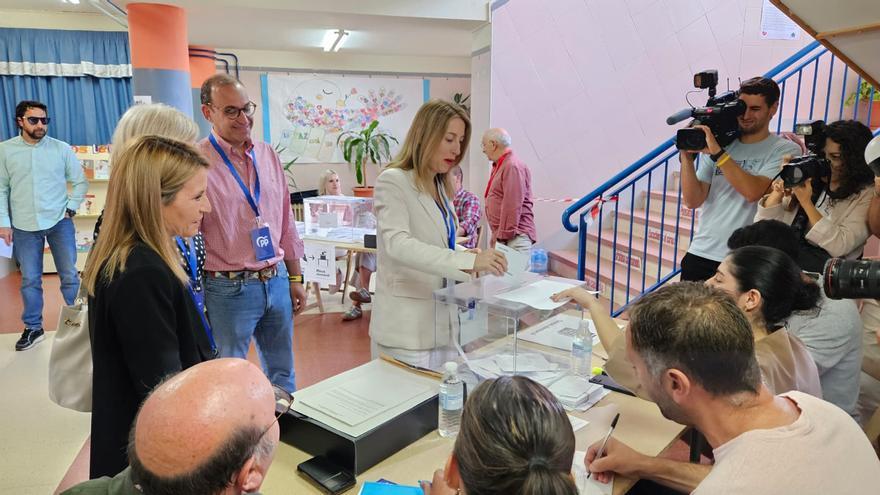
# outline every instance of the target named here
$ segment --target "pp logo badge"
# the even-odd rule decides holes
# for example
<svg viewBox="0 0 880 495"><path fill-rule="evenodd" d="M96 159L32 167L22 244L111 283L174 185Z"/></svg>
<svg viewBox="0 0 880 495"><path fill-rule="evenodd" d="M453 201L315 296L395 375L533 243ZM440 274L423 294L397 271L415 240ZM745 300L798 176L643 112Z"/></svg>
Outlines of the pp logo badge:
<svg viewBox="0 0 880 495"><path fill-rule="evenodd" d="M264 261L273 258L275 254L272 243L272 238L268 227L264 226L251 232L251 241L255 252L255 256L258 261Z"/></svg>
<svg viewBox="0 0 880 495"><path fill-rule="evenodd" d="M270 242L268 236L261 236L257 237L256 242L257 246L261 248L264 248L270 244Z"/></svg>

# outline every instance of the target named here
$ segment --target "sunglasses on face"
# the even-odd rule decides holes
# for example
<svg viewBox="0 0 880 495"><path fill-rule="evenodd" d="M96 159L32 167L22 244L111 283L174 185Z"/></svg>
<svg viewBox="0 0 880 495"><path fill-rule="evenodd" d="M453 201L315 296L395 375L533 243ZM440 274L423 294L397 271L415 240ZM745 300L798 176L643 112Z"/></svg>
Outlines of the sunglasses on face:
<svg viewBox="0 0 880 495"><path fill-rule="evenodd" d="M226 117L232 120L237 119L240 115L242 113L249 117L253 115L257 106L254 102L249 101L245 106L240 108L231 106L227 106L221 110ZM218 108L211 105L214 109Z"/></svg>
<svg viewBox="0 0 880 495"><path fill-rule="evenodd" d="M280 418L282 416L291 410L295 398L287 391L277 386L273 385L273 390L275 394L276 404L275 408L276 410L276 415L274 421L265 428L261 434L261 437L266 434L269 430Z"/></svg>
<svg viewBox="0 0 880 495"><path fill-rule="evenodd" d="M25 117L25 120L31 125L36 125L38 122L43 124L44 125L48 125L50 121L50 117Z"/></svg>

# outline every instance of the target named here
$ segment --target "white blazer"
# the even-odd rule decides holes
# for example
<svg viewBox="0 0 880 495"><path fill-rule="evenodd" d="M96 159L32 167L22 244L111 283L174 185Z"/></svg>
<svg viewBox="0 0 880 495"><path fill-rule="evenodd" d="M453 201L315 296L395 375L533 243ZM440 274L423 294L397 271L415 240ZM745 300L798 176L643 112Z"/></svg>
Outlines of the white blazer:
<svg viewBox="0 0 880 495"><path fill-rule="evenodd" d="M459 281L469 281L469 275L461 270L472 269L476 255L468 252L450 250L448 244L448 232L442 213L432 197L417 190L414 170L391 169L384 170L378 177L375 188L374 205L377 218L377 279L370 326L370 338L379 345L412 350L426 350L435 347L433 291L443 287L443 279L448 278ZM449 207L454 211L452 200L448 200Z"/></svg>

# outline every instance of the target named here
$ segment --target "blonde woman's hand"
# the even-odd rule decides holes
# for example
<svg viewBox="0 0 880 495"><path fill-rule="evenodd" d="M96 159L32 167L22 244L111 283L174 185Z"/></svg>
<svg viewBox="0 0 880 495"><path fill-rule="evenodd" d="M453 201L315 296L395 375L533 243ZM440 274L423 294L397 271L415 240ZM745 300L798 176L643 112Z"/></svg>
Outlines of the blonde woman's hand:
<svg viewBox="0 0 880 495"><path fill-rule="evenodd" d="M595 295L595 294L580 287L572 287L552 295L551 298L554 302L560 302L568 299L572 299L578 304L589 309L599 303Z"/></svg>
<svg viewBox="0 0 880 495"><path fill-rule="evenodd" d="M477 253L473 267L473 272L487 272L497 276L500 276L507 271L507 261L505 255L498 251L493 249L488 249Z"/></svg>

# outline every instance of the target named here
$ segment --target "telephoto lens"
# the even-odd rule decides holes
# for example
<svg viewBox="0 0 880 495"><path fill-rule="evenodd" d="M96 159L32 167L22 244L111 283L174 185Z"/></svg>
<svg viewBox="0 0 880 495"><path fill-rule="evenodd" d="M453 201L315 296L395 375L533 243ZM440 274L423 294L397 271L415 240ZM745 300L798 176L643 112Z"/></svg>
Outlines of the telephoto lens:
<svg viewBox="0 0 880 495"><path fill-rule="evenodd" d="M868 298L875 299L880 298L880 260L848 260L840 258L832 258L826 262L823 273L825 295L832 299L855 299Z"/></svg>

